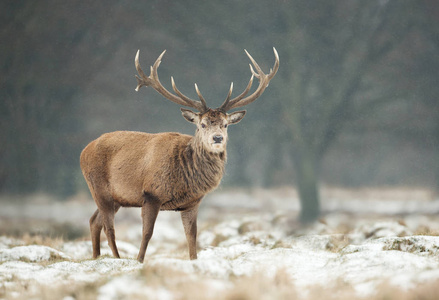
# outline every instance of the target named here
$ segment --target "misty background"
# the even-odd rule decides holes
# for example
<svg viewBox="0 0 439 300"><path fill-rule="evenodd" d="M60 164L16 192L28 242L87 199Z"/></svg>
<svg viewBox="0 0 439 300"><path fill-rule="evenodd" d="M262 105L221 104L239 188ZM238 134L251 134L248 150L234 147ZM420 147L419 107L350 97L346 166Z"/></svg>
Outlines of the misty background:
<svg viewBox="0 0 439 300"><path fill-rule="evenodd" d="M147 71L162 51L167 50L158 71L162 84L171 91L170 77L174 76L177 86L187 96L197 99L194 87L196 82L211 108L221 106L233 81L235 96L244 90L251 75L244 49L248 50L267 74L274 63L273 45L279 53L280 69L262 96L244 109L249 112L241 123L229 129L228 161L221 188L297 186L302 200L302 208L308 212L302 219L314 218L319 209L319 185L349 187L419 187L438 190L439 181L439 3L435 1L365 1L343 0L288 1L284 0L166 1L67 1L42 0L38 1L2 1L0 5L1 68L0 79L0 194L19 195L40 192L54 195L61 200L87 189L79 167L79 154L85 146L103 133L118 130L135 130L149 132L176 131L192 135L196 128L184 120L177 105L165 99L149 87L136 91L134 58L140 48L140 64Z"/></svg>

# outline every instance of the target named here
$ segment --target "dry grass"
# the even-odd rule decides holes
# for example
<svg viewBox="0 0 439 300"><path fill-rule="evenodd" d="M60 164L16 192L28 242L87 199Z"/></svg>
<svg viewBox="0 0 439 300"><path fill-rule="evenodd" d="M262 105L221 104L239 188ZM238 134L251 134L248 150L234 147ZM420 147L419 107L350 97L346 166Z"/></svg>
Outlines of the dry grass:
<svg viewBox="0 0 439 300"><path fill-rule="evenodd" d="M174 299L183 300L294 300L408 300L436 300L439 293L439 281L430 282L425 284L420 284L415 288L408 290L385 283L379 286L374 295L366 296L358 296L351 286L341 281L331 287L314 286L309 288L308 291L298 290L286 271L280 270L272 277L260 273L249 277L244 276L232 278L223 291L216 290L214 282L199 277L195 277L169 269L158 267L146 266L139 276L152 293L148 295L138 291L132 291L125 296L119 295L117 299L133 300L150 299L159 299L153 291L164 291ZM0 289L0 298L7 300L16 299L20 300L27 299L51 300L60 299L74 299L89 300L97 298L98 288L106 283L102 281L93 283L66 285L54 288L46 286L40 286L30 289L26 283L14 290L4 294Z"/></svg>
<svg viewBox="0 0 439 300"><path fill-rule="evenodd" d="M248 300L283 299L298 299L297 292L293 281L285 270L280 270L272 277L270 277L261 273L246 277L234 278L236 279L232 281L234 286L227 291L222 299L230 300ZM219 297L215 299L221 299L221 297Z"/></svg>
<svg viewBox="0 0 439 300"><path fill-rule="evenodd" d="M295 288L294 284L285 272L280 271L274 278L269 278L261 274L250 277L246 277L235 280L233 287L221 297L213 298L213 300L225 299L228 300L245 300L288 299L293 300L297 299L304 300L319 300L323 299L328 300L434 300L438 299L439 289L439 281L432 282L425 284L419 284L416 288L408 290L385 283L379 286L376 291L376 294L368 296L358 296L353 288L349 285L341 281L332 287L323 287L317 285L309 288L309 291L305 293Z"/></svg>
<svg viewBox="0 0 439 300"><path fill-rule="evenodd" d="M84 283L82 284L74 283L66 285L58 285L55 287L44 285L36 285L30 286L28 282L23 282L19 285L15 284L13 288L3 289L3 292L0 288L0 298L6 300L52 300L67 299L96 300L98 293L98 288L105 282Z"/></svg>
<svg viewBox="0 0 439 300"><path fill-rule="evenodd" d="M160 265L149 265L147 262L141 274L141 277L145 284L155 290L164 290L170 292L177 299L186 300L194 300L213 299L212 289L210 285L212 279L202 278L196 275L192 275L179 271L174 268L167 267ZM130 295L129 299L144 299L145 295ZM155 298L152 295L151 299Z"/></svg>
<svg viewBox="0 0 439 300"><path fill-rule="evenodd" d="M326 250L330 251L334 253L338 253L344 248L351 243L350 242L349 237L343 234L333 234L335 235L331 235L330 240L326 246Z"/></svg>
<svg viewBox="0 0 439 300"><path fill-rule="evenodd" d="M57 237L53 238L48 236L36 235L31 235L26 233L20 238L24 243L26 245L41 245L51 247L57 249L58 249L62 246L65 241L62 237Z"/></svg>
<svg viewBox="0 0 439 300"><path fill-rule="evenodd" d="M147 286L156 290L163 289L171 293L176 299L187 300L202 300L206 299L219 300L243 300L250 299L254 300L263 299L296 299L296 291L293 282L285 270L280 270L272 277L260 273L249 277L245 276L239 277L231 276L229 281L218 280L213 278L203 278L202 276L191 274L187 274L181 271L177 271L173 268L156 265L149 265L147 264L141 273L141 276ZM145 299L140 295L130 295L129 299Z"/></svg>
<svg viewBox="0 0 439 300"><path fill-rule="evenodd" d="M331 287L323 287L318 285L309 287L307 291L297 289L292 279L286 270L280 270L272 276L262 273L258 273L251 276L244 276L236 277L232 276L226 284L224 291L218 291L212 287L212 280L193 275L189 275L183 272L177 272L173 269L160 266L146 266L141 275L144 279L146 285L154 290L165 290L174 296L174 299L189 300L199 300L203 299L218 300L260 300L277 299L282 300L286 299L293 300L297 299L304 300L394 300L436 300L439 293L439 280L425 284L419 284L416 288L408 290L385 283L379 286L376 290L374 295L366 296L358 296L353 287L341 280ZM142 295L130 295L129 299L144 299Z"/></svg>
<svg viewBox="0 0 439 300"><path fill-rule="evenodd" d="M2 217L0 224L0 236L5 236L23 238L27 240L33 240L33 243L38 244L42 243L41 239L49 239L74 240L88 236L88 228L67 222L61 223L46 220L28 219L19 219Z"/></svg>
<svg viewBox="0 0 439 300"><path fill-rule="evenodd" d="M385 300L389 299L402 300L434 300L438 299L439 291L439 280L427 283L420 284L415 288L407 291L403 289L392 286L388 284L382 284L377 290L377 294L369 299L376 300Z"/></svg>
<svg viewBox="0 0 439 300"><path fill-rule="evenodd" d="M422 225L418 227L414 233L414 235L418 235L433 236L439 236L439 230L437 229L433 229L425 225Z"/></svg>
<svg viewBox="0 0 439 300"><path fill-rule="evenodd" d="M385 201L392 200L407 201L411 200L422 201L433 201L437 196L435 191L427 188L419 187L395 187L353 188L352 189L346 188L340 188L328 186L323 186L321 190L322 199L334 198L344 200L357 199L366 200L376 200Z"/></svg>

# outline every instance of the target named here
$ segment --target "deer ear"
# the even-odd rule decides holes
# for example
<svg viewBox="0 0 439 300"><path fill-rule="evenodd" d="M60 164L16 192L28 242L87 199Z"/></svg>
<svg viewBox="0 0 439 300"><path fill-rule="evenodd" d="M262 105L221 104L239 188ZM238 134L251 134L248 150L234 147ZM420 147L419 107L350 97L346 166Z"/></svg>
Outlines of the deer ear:
<svg viewBox="0 0 439 300"><path fill-rule="evenodd" d="M192 111L188 109L182 108L181 107L181 111L184 118L188 121L192 123L196 123L197 122L199 118L199 114Z"/></svg>
<svg viewBox="0 0 439 300"><path fill-rule="evenodd" d="M239 111L231 113L232 114L227 114L227 120L229 125L235 124L241 121L242 120L246 113L246 112L244 109L243 111Z"/></svg>

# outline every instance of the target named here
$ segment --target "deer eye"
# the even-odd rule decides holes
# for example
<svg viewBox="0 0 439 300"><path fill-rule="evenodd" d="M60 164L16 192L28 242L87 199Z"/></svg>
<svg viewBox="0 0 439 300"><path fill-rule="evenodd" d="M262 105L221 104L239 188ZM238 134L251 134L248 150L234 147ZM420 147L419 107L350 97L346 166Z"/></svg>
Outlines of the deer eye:
<svg viewBox="0 0 439 300"><path fill-rule="evenodd" d="M202 128L206 128L206 124L202 123L201 126Z"/></svg>
<svg viewBox="0 0 439 300"><path fill-rule="evenodd" d="M227 128L228 124L224 124L224 128Z"/></svg>

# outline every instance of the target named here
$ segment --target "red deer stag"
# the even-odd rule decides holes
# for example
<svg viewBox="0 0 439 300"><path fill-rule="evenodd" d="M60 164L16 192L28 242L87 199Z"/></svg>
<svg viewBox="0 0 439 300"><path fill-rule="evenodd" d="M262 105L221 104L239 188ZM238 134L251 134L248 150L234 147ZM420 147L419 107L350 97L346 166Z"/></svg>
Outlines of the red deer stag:
<svg viewBox="0 0 439 300"><path fill-rule="evenodd" d="M229 110L247 105L256 100L264 91L279 68L279 57L274 47L275 65L268 75L264 73L254 59L245 51L256 70L250 65L252 75L244 92L231 100L233 82L226 99L219 108L213 109L208 107L196 84L195 88L200 101L191 99L180 92L177 88L171 76L171 83L175 94L168 91L160 82L157 71L165 51L160 55L151 68L151 72L148 77L142 70L139 63L139 50L135 58L135 66L140 77L136 76L138 83L136 92L143 86L150 86L167 99L180 105L195 108L198 112L181 108L183 118L197 126L195 137L178 133L164 133L152 134L140 132L120 131L104 134L86 146L80 157L80 165L87 184L98 208L90 219L90 227L94 259L100 255L100 236L103 228L114 257L120 258L115 240L114 217L120 207L140 207L143 224L142 242L137 260L143 262L148 243L152 235L156 218L160 210L171 210L180 211L183 225L188 244L190 259L197 259L196 244L198 207L203 197L218 186L222 178L226 159L227 126L238 123L244 116L246 111L227 113ZM246 96L251 88L254 76L259 80L259 85L251 95Z"/></svg>

